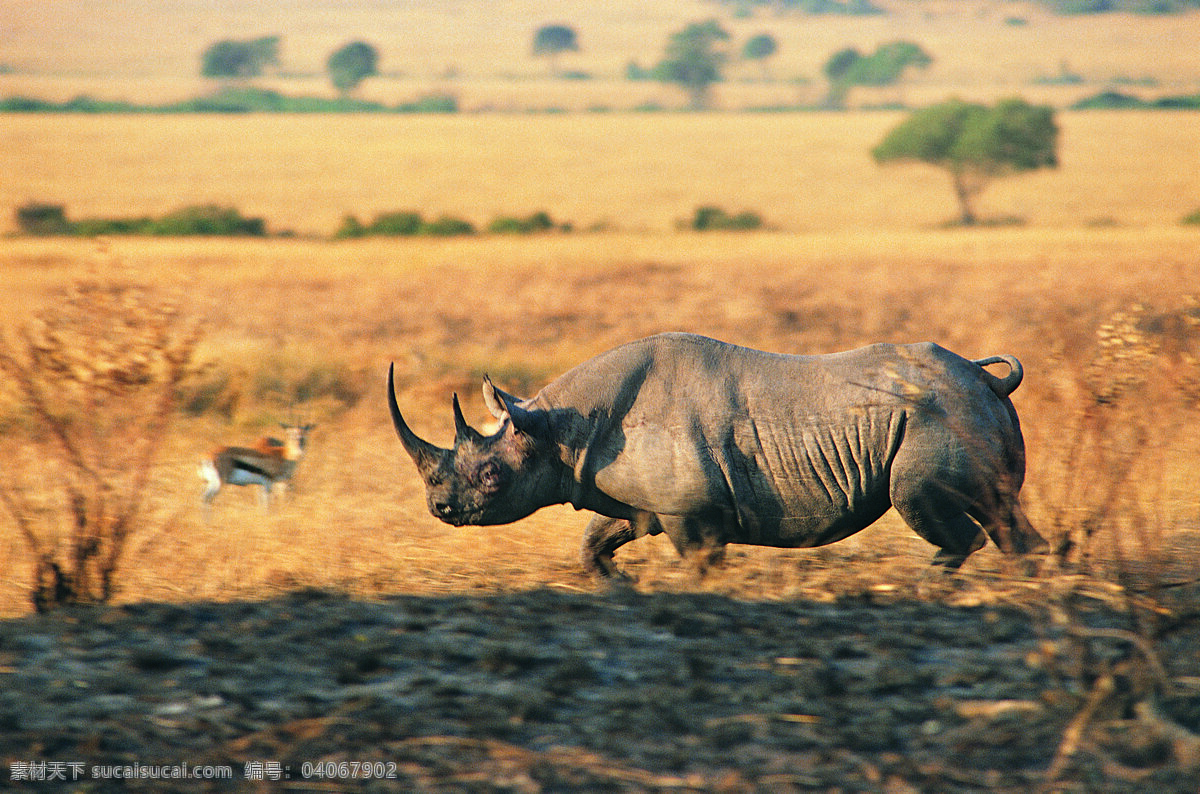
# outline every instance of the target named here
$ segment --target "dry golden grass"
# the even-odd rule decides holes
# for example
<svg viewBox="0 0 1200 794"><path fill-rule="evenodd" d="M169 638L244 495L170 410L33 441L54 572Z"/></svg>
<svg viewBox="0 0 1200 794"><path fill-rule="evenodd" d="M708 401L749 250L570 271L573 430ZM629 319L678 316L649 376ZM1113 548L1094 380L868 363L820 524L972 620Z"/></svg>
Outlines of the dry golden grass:
<svg viewBox="0 0 1200 794"><path fill-rule="evenodd" d="M982 197L985 216L1023 215L1026 227L939 231L955 210L945 176L930 167L877 168L866 152L898 118L895 114L473 116L437 117L7 117L0 155L0 211L31 200L62 202L72 217L158 214L181 205L218 201L319 238L329 235L342 216L405 208L487 219L543 209L580 227L607 222L615 231L520 238L380 240L0 240L0 326L9 330L56 301L73 279L94 265L114 279L179 287L208 330L197 356L210 363L222 408L177 421L152 482L147 528L132 539L121 582L121 599L227 598L262 595L298 585L338 586L357 593L591 586L579 573L576 548L585 517L560 508L496 530L451 530L428 517L417 477L394 439L382 403L383 373L396 360L405 410L417 431L442 444L450 437L449 394L459 390L471 421L483 420L477 377L487 371L515 392L530 393L557 373L616 343L666 329L690 330L776 351L825 352L874 341L935 340L967 356L1016 353L1029 373L1017 397L1031 451L1026 499L1035 522L1066 534L1099 524L1095 553L1194 570L1197 526L1195 408L1183 400L1197 381L1190 295L1200 281L1197 232L1176 222L1200 203L1200 131L1193 114L1062 113L1062 168L996 182ZM261 434L294 407L255 382L331 373L361 400L319 399L301 406L318 425L292 501L264 516L250 492L222 493L211 526L201 520L196 460L210 446ZM728 573L704 585L740 595L829 597L834 581L867 588L919 582L929 552L926 545L889 517L883 525L823 551L738 550ZM1095 360L1105 361L1097 333L1121 311L1136 313L1156 344L1146 383L1114 409L1095 407ZM672 232L674 222L705 202L759 211L775 232L704 235ZM30 558L14 531L0 532L0 602L6 615L27 609ZM647 538L620 559L651 587L694 587L665 545ZM1003 562L982 552L967 572L985 575Z"/></svg>
<svg viewBox="0 0 1200 794"><path fill-rule="evenodd" d="M349 212L366 221L381 210L414 209L432 216L445 212L485 224L496 215L546 211L583 229L601 223L626 231L664 231L705 203L759 212L769 225L791 232L921 228L951 220L958 215L946 173L924 165L877 167L868 152L902 116L890 113L822 114L755 115L589 114L558 116L453 116L449 117L305 116L11 116L4 119L5 144L0 150L0 213L10 229L13 209L31 200L65 204L70 217L160 215L179 206L215 202L267 219L272 228L329 237ZM1061 113L1061 168L996 181L980 198L983 216L1018 216L1035 226L1170 225L1200 205L1199 125L1192 113Z"/></svg>
<svg viewBox="0 0 1200 794"><path fill-rule="evenodd" d="M968 356L1015 353L1026 364L1027 380L1016 395L1031 452L1026 502L1041 528L1076 532L1097 508L1106 510L1091 548L1103 570L1116 558L1169 578L1187 578L1195 569L1200 510L1195 491L1197 448L1195 403L1185 403L1187 385L1195 381L1193 305L1184 300L1200 277L1194 230L1164 229L1024 229L803 234L593 234L514 239L373 241L339 244L310 241L113 241L99 254L93 242L9 239L0 244L0 265L10 277L0 297L6 324L20 323L99 257L119 278L187 287L189 308L210 324L200 357L253 372L272 368L279 355L344 367L365 394L352 408L319 403L303 406L318 423L292 499L266 515L246 489L221 493L210 525L201 520L196 460L209 446L260 433L266 422L286 418L287 406L246 397L229 420L214 414L178 419L152 481L146 528L132 539L121 577L120 600L257 597L298 586L336 586L358 594L593 586L579 573L577 546L586 516L560 507L513 525L490 529L450 529L427 515L419 480L392 433L381 395L387 361L396 361L403 408L418 432L444 445L452 434L448 395L457 389L472 423L485 419L476 378L485 369L514 391L530 392L558 372L616 343L665 329L687 329L773 350L819 353L877 340L936 340ZM930 548L889 516L877 527L827 549L789 552L736 548L729 569L702 586L742 596L827 598L848 588L907 593L920 585ZM1084 417L1097 360L1117 374L1097 331L1133 304L1143 304L1144 330L1156 340L1147 382L1108 412ZM648 588L696 587L667 545L648 538L624 550L619 558ZM0 533L1 601L5 615L27 610L29 556L10 528ZM990 548L969 562L966 598L986 598L1004 561ZM1099 415L1121 432L1096 436ZM1095 491L1108 484L1116 498Z"/></svg>

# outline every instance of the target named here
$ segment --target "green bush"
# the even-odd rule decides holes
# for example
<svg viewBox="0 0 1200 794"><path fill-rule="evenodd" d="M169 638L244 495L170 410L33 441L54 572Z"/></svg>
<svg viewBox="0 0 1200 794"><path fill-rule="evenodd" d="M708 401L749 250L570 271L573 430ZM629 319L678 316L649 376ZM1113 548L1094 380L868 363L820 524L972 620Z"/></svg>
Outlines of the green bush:
<svg viewBox="0 0 1200 794"><path fill-rule="evenodd" d="M471 235L475 233L474 226L467 221L448 216L442 216L436 220L424 225L421 230L421 234L442 237Z"/></svg>
<svg viewBox="0 0 1200 794"><path fill-rule="evenodd" d="M418 212L401 211L399 212L389 212L378 215L368 228L370 234L385 236L412 236L420 233L425 224Z"/></svg>
<svg viewBox="0 0 1200 794"><path fill-rule="evenodd" d="M193 416L208 414L218 415L229 421L233 418L241 398L241 378L229 368L212 364L198 369L180 385L176 395L177 402L184 413Z"/></svg>
<svg viewBox="0 0 1200 794"><path fill-rule="evenodd" d="M242 216L238 210L214 205L202 205L185 207L170 213L151 223L145 233L157 236L265 236L266 232L265 221L261 218L250 218Z"/></svg>
<svg viewBox="0 0 1200 794"><path fill-rule="evenodd" d="M721 208L709 205L698 207L695 211L690 225L693 230L701 231L722 230L752 230L761 228L763 224L761 217L756 213L749 211L743 211L731 216Z"/></svg>
<svg viewBox="0 0 1200 794"><path fill-rule="evenodd" d="M414 211L394 211L378 214L370 224L364 225L353 215L345 216L341 225L334 235L334 239L350 239L371 236L397 236L402 237L423 235L432 236L445 236L468 235L475 233L473 225L466 221L448 216L443 216L432 222L425 221L419 213Z"/></svg>
<svg viewBox="0 0 1200 794"><path fill-rule="evenodd" d="M346 214L343 218L341 225L334 234L334 239L353 239L362 237L366 235L366 229L354 214Z"/></svg>
<svg viewBox="0 0 1200 794"><path fill-rule="evenodd" d="M432 94L420 98L412 102L399 105L395 108L397 112L408 113L456 113L459 109L457 98L450 94Z"/></svg>
<svg viewBox="0 0 1200 794"><path fill-rule="evenodd" d="M1200 94L1192 95L1172 95L1164 96L1148 101L1133 95L1111 90L1107 90L1078 101L1070 107L1075 110L1100 109L1147 109L1170 110L1200 110Z"/></svg>
<svg viewBox="0 0 1200 794"><path fill-rule="evenodd" d="M228 86L208 95L187 100L158 108L159 112L201 113L346 113L385 112L387 108L379 103L353 99L348 97L328 98L285 95L277 91L252 87Z"/></svg>
<svg viewBox="0 0 1200 794"><path fill-rule="evenodd" d="M119 219L86 218L72 223L72 234L81 237L93 237L109 235L144 235L151 234L155 221L148 217Z"/></svg>
<svg viewBox="0 0 1200 794"><path fill-rule="evenodd" d="M1077 101L1070 107L1076 110L1099 109L1134 109L1146 107L1147 103L1138 97L1113 90L1108 90Z"/></svg>
<svg viewBox="0 0 1200 794"><path fill-rule="evenodd" d="M1196 225L1200 226L1200 208L1197 209L1181 218L1181 223L1185 225Z"/></svg>
<svg viewBox="0 0 1200 794"><path fill-rule="evenodd" d="M1200 109L1200 94L1188 95L1165 96L1155 100L1153 104L1154 108L1162 109L1183 110L1196 110Z"/></svg>
<svg viewBox="0 0 1200 794"><path fill-rule="evenodd" d="M61 205L34 202L30 202L17 208L15 212L18 228L25 234L37 236L45 236L68 235L73 233L71 225L65 215L65 207Z"/></svg>
<svg viewBox="0 0 1200 794"><path fill-rule="evenodd" d="M350 409L360 400L366 391L362 378L351 371L342 363L334 361L316 362L296 380L292 388L294 400L298 405L326 398Z"/></svg>
<svg viewBox="0 0 1200 794"><path fill-rule="evenodd" d="M215 205L204 205L184 207L157 219L148 217L126 218L87 218L76 221L69 220L62 205L31 203L18 208L16 213L18 226L22 232L32 235L70 235L84 237L107 235L194 236L266 236L266 224L263 218L244 217L235 208L225 208Z"/></svg>
<svg viewBox="0 0 1200 794"><path fill-rule="evenodd" d="M524 218L508 216L498 216L489 223L487 229L490 233L499 234L528 234L559 229L567 232L570 228L570 224L556 225L549 214L543 211L538 211Z"/></svg>
<svg viewBox="0 0 1200 794"><path fill-rule="evenodd" d="M631 60L626 64L625 71L625 79L629 81L637 82L654 80L654 71L641 66L638 62Z"/></svg>
<svg viewBox="0 0 1200 794"><path fill-rule="evenodd" d="M39 99L21 96L13 96L0 100L0 112L11 113L51 112L56 106L52 103Z"/></svg>

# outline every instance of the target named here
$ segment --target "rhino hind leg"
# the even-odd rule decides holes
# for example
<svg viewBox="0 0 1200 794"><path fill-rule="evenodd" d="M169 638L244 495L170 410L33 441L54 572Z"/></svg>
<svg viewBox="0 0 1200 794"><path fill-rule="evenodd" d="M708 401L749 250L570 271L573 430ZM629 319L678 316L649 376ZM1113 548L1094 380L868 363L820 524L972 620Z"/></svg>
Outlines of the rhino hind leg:
<svg viewBox="0 0 1200 794"><path fill-rule="evenodd" d="M996 545L1005 553L1021 555L1043 553L1049 549L1049 545L1031 524L1021 508L1015 494L999 493L986 505L973 509L972 513Z"/></svg>
<svg viewBox="0 0 1200 794"><path fill-rule="evenodd" d="M892 500L893 506L913 531L939 549L931 563L952 570L958 569L967 557L985 545L987 536L981 526L968 514L960 497L936 483L928 483L909 489L893 489Z"/></svg>

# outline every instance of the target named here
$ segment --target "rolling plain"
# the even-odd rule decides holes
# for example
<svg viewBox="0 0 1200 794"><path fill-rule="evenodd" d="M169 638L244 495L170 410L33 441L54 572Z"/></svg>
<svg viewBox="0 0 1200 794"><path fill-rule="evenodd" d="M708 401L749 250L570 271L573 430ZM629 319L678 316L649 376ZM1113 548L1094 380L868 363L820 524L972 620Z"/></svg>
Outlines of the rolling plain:
<svg viewBox="0 0 1200 794"><path fill-rule="evenodd" d="M891 120L884 114L766 116L437 118L398 122L375 119L10 119L40 154L9 194L63 201L80 214L123 215L211 200L235 206L297 236L265 239L3 239L5 333L61 299L79 277L151 285L204 325L197 363L148 484L142 521L120 565L114 611L12 621L5 659L22 691L45 691L50 701L6 700L9 760L52 746L62 758L109 737L89 758L220 759L404 759L399 785L436 789L479 784L506 791L602 785L635 790L938 787L1014 790L1032 785L1130 790L1149 781L1183 792L1194 778L1195 669L1191 641L1200 509L1197 502L1197 230L1177 222L1200 192L1184 151L1196 151L1190 115L1064 115L1061 169L997 182L984 196L985 216L1022 216L988 228L946 227L953 210L943 174L915 166L880 173L862 151ZM481 374L522 395L587 357L633 337L678 328L772 350L821 353L875 341L935 340L965 355L1017 354L1028 374L1016 397L1030 453L1024 504L1045 535L1077 543L1074 563L1029 577L988 547L951 581L929 577L930 548L894 517L834 547L791 551L734 547L727 566L701 580L658 538L622 549L617 561L639 581L634 591L608 595L581 574L577 547L586 516L556 507L504 528L450 529L428 516L420 482L390 429L382 392L387 363L396 361L402 406L418 433L442 445L451 439L450 393L460 393L471 422L482 425ZM317 424L290 497L267 513L245 489L221 494L210 521L201 515L196 462L212 446L256 437L297 414ZM336 217L393 208L486 218L543 209L577 230L536 235L330 241ZM771 229L745 233L682 232L674 224L704 202L761 212ZM12 618L28 612L33 559L19 534L3 534L3 605ZM72 679L122 701L112 712L89 697L67 712L53 699ZM308 646L353 624L359 631L298 667L272 648ZM52 463L9 472L26 488L55 490ZM1161 152L1132 177L1138 136L1159 136ZM968 651L949 641L989 627L1002 639ZM147 140L124 168L102 152ZM343 160L348 130L373 157ZM612 139L641 142L630 169ZM583 635L561 635L553 614L563 611ZM155 693L163 675L183 690L174 700ZM813 637L802 652L788 634L803 625ZM902 668L882 680L861 661ZM896 628L864 635L858 627L878 619ZM166 723L178 738L168 746L151 737ZM101 156L79 157L79 141L91 138ZM415 652L434 662L423 674L409 666ZM93 658L86 677L60 666ZM714 658L714 640L744 649ZM265 679L297 688L270 696ZM618 740L613 715L635 727ZM346 736L344 720L375 727ZM1035 743L1012 738L1016 719ZM1155 624L1153 647L1135 638ZM787 703L768 694L795 685Z"/></svg>
<svg viewBox="0 0 1200 794"><path fill-rule="evenodd" d="M463 113L446 116L164 116L7 115L0 119L0 224L15 232L14 211L28 201L63 205L69 217L133 217L213 202L267 220L267 238L0 238L0 326L9 341L85 279L147 286L201 325L195 372L182 384L109 605L31 614L32 556L20 533L0 527L0 754L6 764L30 759L236 764L260 760L397 762L397 778L371 783L378 790L1196 791L1200 773L1199 586L1200 228L1180 221L1200 207L1200 122L1191 112L1060 112L1060 167L996 180L981 196L982 227L958 228L948 176L926 165L878 167L868 154L901 112L609 113ZM401 408L418 433L443 446L453 437L450 396L457 391L471 423L484 424L480 376L523 396L590 356L635 337L683 329L777 352L826 353L876 341L935 341L968 357L1014 353L1027 373L1014 397L1030 455L1023 504L1045 536L1075 544L1067 559L1029 569L984 548L952 579L929 573L930 548L892 514L848 541L809 551L732 547L727 565L701 579L661 538L640 539L617 554L636 585L607 589L581 574L577 547L588 516L553 507L509 527L453 529L429 516L419 479L392 432L383 397L387 364L396 362ZM195 464L214 445L247 441L296 416L317 424L289 496L267 512L247 488L224 491L206 521ZM545 211L572 230L534 234L332 240L342 219L399 210L460 217L483 229L493 217ZM32 434L12 383L1 383L0 404L7 483L53 506L58 486L53 444ZM472 50L465 95L517 89L523 105L549 80L499 78L486 70L533 68L522 53L489 60ZM593 71L617 70L630 41L661 37L675 19L665 11L631 30L613 27L604 50L580 55ZM1081 47L1134 29L1031 15L1029 34ZM682 227L701 205L760 214L764 230L696 233ZM969 43L905 96L944 95L970 82ZM1192 79L1169 26L1158 29L1163 74L1182 86ZM114 53L101 78L106 86L147 86L127 54ZM1151 63L1150 49L1120 52L1122 70ZM945 17L904 17L952 40ZM1081 48L1072 66L1098 71L1104 58ZM984 96L1011 90L990 63ZM162 76L176 92L188 66L181 61ZM289 784L324 789L346 784L336 777ZM849 22L820 20L823 37ZM1024 49L1026 75L1041 68Z"/></svg>

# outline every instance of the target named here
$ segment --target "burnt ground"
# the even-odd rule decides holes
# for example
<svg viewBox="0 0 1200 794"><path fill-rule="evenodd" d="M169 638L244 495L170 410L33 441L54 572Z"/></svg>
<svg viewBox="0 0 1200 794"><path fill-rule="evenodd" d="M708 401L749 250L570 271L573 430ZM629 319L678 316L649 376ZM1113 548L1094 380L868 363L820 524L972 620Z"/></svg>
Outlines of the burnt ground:
<svg viewBox="0 0 1200 794"><path fill-rule="evenodd" d="M1085 598L1071 617L1044 604L954 607L942 602L862 596L834 601L753 602L700 593L641 593L620 589L599 593L541 591L489 596L395 597L369 601L309 590L266 601L75 608L0 623L0 787L45 790L51 785L11 779L45 771L26 762L81 763L74 790L210 790L737 791L1196 791L1200 789L1200 593L1178 591L1151 617L1158 635L1152 656L1137 649L1136 622L1128 610ZM231 765L234 782L106 781L91 777L95 764ZM362 780L367 771L393 778Z"/></svg>

